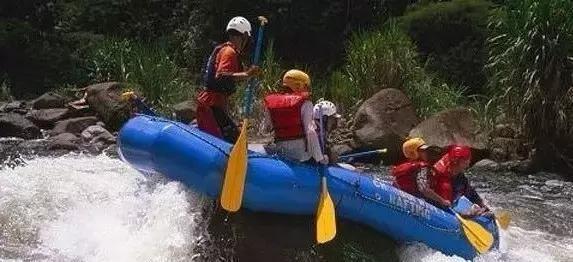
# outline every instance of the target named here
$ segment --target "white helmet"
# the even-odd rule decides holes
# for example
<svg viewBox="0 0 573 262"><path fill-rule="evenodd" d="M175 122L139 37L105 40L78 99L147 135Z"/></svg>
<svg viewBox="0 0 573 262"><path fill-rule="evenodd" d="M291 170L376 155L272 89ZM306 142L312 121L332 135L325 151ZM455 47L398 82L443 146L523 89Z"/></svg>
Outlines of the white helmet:
<svg viewBox="0 0 573 262"><path fill-rule="evenodd" d="M247 33L249 37L250 35L251 37L251 25L249 21L245 18L241 16L237 16L237 17L232 18L229 22L226 28L226 32L232 29L237 31L243 34Z"/></svg>
<svg viewBox="0 0 573 262"><path fill-rule="evenodd" d="M326 100L322 100L315 105L313 110L313 114L315 119L319 119L322 116L333 116L337 118L338 118L342 117L338 114L337 113L337 109L334 103L331 102Z"/></svg>

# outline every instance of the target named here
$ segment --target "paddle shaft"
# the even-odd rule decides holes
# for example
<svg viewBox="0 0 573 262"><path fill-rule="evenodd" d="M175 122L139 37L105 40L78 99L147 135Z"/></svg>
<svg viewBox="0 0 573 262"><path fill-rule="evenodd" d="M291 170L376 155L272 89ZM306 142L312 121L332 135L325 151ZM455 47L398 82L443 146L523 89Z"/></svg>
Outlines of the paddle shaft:
<svg viewBox="0 0 573 262"><path fill-rule="evenodd" d="M253 89L257 86L258 82L255 78L251 78L248 82L243 108L245 115L247 119L251 112L251 108L253 97ZM264 28L265 24L262 20L257 34L256 46L253 61L253 65L258 65L259 63L262 50L262 45L264 33Z"/></svg>
<svg viewBox="0 0 573 262"><path fill-rule="evenodd" d="M338 159L347 159L355 157L357 157L374 154L383 153L387 151L386 149L377 149L379 150L375 150L363 152L349 154L343 155L338 157Z"/></svg>

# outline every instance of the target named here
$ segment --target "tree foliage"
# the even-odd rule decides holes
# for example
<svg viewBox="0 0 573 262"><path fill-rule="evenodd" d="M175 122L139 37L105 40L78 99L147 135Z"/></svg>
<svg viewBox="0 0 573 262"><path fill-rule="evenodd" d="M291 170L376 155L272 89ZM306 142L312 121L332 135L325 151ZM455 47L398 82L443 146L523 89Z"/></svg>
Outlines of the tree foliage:
<svg viewBox="0 0 573 262"><path fill-rule="evenodd" d="M407 31L409 36L413 39L422 55L422 59L427 63L428 69L436 73L451 84L456 85L461 85L469 87L468 91L472 94L481 93L482 89L486 84L486 76L483 69L487 59L487 53L485 49L485 41L487 37L487 22L492 4L485 0L455 0L444 2L436 2L420 4L401 18L402 27Z"/></svg>

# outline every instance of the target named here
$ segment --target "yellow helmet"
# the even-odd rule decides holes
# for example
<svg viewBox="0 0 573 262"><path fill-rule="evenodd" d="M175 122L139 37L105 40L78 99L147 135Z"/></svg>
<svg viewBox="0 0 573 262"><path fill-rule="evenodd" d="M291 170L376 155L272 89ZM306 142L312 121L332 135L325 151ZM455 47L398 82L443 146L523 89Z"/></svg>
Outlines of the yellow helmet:
<svg viewBox="0 0 573 262"><path fill-rule="evenodd" d="M424 140L420 138L413 138L408 140L403 144L403 153L406 158L413 160L415 160L419 158L418 149L422 147L424 147L422 149L428 148L427 147Z"/></svg>
<svg viewBox="0 0 573 262"><path fill-rule="evenodd" d="M284 74L282 81L283 86L285 86L291 89L292 91L297 92L304 92L308 91L308 87L310 86L310 77L304 72L300 70L293 69L288 71Z"/></svg>

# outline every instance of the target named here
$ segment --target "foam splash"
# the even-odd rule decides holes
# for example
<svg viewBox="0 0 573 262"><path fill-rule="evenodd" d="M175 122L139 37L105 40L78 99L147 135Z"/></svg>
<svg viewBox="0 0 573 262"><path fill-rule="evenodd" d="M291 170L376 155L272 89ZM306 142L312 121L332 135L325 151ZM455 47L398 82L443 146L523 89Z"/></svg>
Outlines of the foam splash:
<svg viewBox="0 0 573 262"><path fill-rule="evenodd" d="M64 157L54 158L37 158L28 162L26 166L17 168L0 170L0 257L54 261L68 261L72 260L89 261L188 261L195 242L194 231L194 219L198 214L193 200L180 184L174 182L164 183L149 183L147 178L138 173L120 161L103 156L93 157L77 155L69 155Z"/></svg>
<svg viewBox="0 0 573 262"><path fill-rule="evenodd" d="M538 231L528 231L515 226L510 226L507 231L500 231L501 244L499 249L477 257L474 261L483 262L509 261L528 262L544 262L573 261L573 239L569 238L557 237L550 234ZM413 244L402 247L399 252L401 261L406 262L413 262L417 261L430 262L456 262L467 261L462 258L455 256L448 256L432 249L423 244Z"/></svg>

